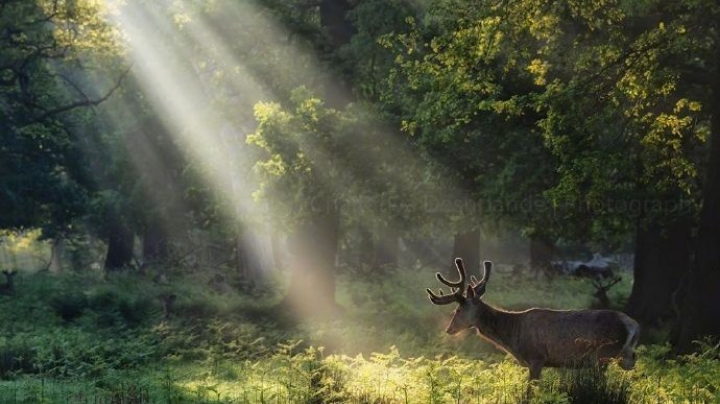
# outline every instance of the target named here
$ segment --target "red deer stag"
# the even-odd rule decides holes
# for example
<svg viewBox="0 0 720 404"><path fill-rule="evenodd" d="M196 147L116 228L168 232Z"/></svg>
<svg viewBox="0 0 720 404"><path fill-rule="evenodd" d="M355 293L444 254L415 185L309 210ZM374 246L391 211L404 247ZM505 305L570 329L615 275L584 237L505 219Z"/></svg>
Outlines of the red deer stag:
<svg viewBox="0 0 720 404"><path fill-rule="evenodd" d="M591 282L596 290L592 297L597 298L597 303L594 303L591 307L595 309L608 309L610 306L610 300L607 293L611 288L622 280L622 278L618 276L608 283L604 285L598 280L595 279Z"/></svg>
<svg viewBox="0 0 720 404"><path fill-rule="evenodd" d="M436 305L458 304L452 319L446 330L448 334L454 335L465 329L474 327L482 337L514 356L523 366L529 368L529 380L539 380L543 367L575 368L605 363L617 357L622 368L628 370L634 368L635 360L634 349L638 341L639 325L635 320L620 312L608 310L555 310L535 308L519 312L505 311L486 304L482 299L491 274L492 262L485 261L483 278L479 281L473 276L468 284L462 259L458 258L454 261L461 279L454 282L445 279L440 273L435 274L438 280L451 288L452 294L444 295L441 289L438 295L427 289L431 302Z"/></svg>

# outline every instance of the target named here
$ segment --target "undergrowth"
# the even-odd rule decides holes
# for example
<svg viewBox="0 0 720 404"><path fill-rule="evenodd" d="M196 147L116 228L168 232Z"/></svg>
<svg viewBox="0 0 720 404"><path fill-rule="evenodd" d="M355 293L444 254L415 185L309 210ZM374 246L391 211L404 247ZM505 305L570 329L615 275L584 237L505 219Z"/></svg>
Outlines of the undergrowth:
<svg viewBox="0 0 720 404"><path fill-rule="evenodd" d="M528 397L527 370L473 335L450 337L442 334L450 310L429 305L422 289L433 280L430 271L400 271L379 282L342 278L337 299L347 310L339 319L299 321L273 308L282 291L218 291L207 287L211 274L188 274L161 285L132 273L107 276L68 273L60 276L43 273L18 275L16 295L0 297L0 403L456 403L580 403L584 404L651 403L720 403L720 347L706 343L699 354L672 358L666 344L640 346L636 370L625 372L613 364L605 371L593 369L578 371L545 370L541 383L531 385ZM528 278L509 281L499 270L486 301L502 307L519 309L537 305L559 308L589 307L592 288L586 280L560 279L548 284ZM178 296L168 320L163 312L159 296L171 292ZM630 289L628 280L618 285L614 301Z"/></svg>

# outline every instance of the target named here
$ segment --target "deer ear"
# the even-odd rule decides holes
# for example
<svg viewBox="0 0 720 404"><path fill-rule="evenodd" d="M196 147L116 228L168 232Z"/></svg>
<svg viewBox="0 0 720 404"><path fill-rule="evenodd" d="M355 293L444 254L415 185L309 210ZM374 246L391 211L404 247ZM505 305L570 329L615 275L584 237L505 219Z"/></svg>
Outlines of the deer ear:
<svg viewBox="0 0 720 404"><path fill-rule="evenodd" d="M475 297L475 291L471 285L468 285L467 287L466 294L466 298L470 299L474 299Z"/></svg>

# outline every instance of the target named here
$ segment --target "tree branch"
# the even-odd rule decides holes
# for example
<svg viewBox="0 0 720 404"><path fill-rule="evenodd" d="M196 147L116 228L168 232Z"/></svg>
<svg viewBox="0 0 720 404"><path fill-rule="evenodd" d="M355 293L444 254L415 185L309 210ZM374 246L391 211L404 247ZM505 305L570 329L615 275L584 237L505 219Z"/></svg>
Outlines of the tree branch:
<svg viewBox="0 0 720 404"><path fill-rule="evenodd" d="M96 106L102 103L111 97L114 92L121 86L123 81L130 71L130 67L120 75L120 76L113 87L109 89L107 93L101 97L96 99L90 99L88 98L81 100L46 111L42 114L32 119L29 123L24 126L44 120L59 114L67 112L78 108L92 106Z"/></svg>

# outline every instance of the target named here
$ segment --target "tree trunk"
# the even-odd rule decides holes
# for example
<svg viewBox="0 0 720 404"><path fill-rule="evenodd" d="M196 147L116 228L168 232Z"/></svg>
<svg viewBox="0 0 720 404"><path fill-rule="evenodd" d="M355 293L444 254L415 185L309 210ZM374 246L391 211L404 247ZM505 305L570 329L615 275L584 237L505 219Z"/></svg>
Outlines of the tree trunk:
<svg viewBox="0 0 720 404"><path fill-rule="evenodd" d="M355 33L354 27L348 17L348 13L353 9L350 0L321 0L319 9L321 26L326 30L329 40L328 46L321 52L320 57L328 62L335 69L335 77L327 83L325 96L327 107L342 109L352 100L352 90L349 81L349 72L342 69L347 70L347 65L340 50L344 45L348 44Z"/></svg>
<svg viewBox="0 0 720 404"><path fill-rule="evenodd" d="M341 309L335 300L336 263L339 241L339 212L332 201L326 200L322 211L313 213L305 222L301 224L291 240L290 284L288 292L281 305L303 316L313 315L328 316L336 315ZM352 25L347 14L353 8L349 0L321 0L319 5L320 21L321 26L326 29L330 40L329 47L321 56L327 57L331 65L341 66L339 48L348 43L353 35ZM327 83L326 96L326 105L331 108L344 109L351 100L350 86L343 74L339 74Z"/></svg>
<svg viewBox="0 0 720 404"><path fill-rule="evenodd" d="M396 233L391 230L384 230L378 235L378 239L375 244L374 259L374 265L376 269L382 269L390 267L397 267L398 262L399 244L399 239Z"/></svg>
<svg viewBox="0 0 720 404"><path fill-rule="evenodd" d="M680 308L680 317L674 343L676 352L685 353L694 350L693 342L707 336L720 336L720 147L720 98L720 80L717 76L720 71L715 71L714 96L710 109L713 113L711 120L710 154L703 192L703 204L701 209L695 257L687 288L682 294L684 299ZM720 46L717 45L716 65L720 68Z"/></svg>
<svg viewBox="0 0 720 404"><path fill-rule="evenodd" d="M340 47L349 43L352 37L355 33L355 29L346 15L353 9L349 0L320 0L320 18L321 24L326 30L330 39L330 44L332 53L337 52Z"/></svg>
<svg viewBox="0 0 720 404"><path fill-rule="evenodd" d="M302 316L319 316L323 317L335 315L341 310L335 300L336 257L338 248L339 228L339 216L337 211L330 209L330 211L317 214L301 225L291 239L290 282L289 289L281 305Z"/></svg>
<svg viewBox="0 0 720 404"><path fill-rule="evenodd" d="M691 238L692 224L688 218L683 218L662 229L660 225L653 223L647 226L639 226L636 233L633 289L626 307L626 312L645 326L657 326L661 321L669 319L673 314L674 294L690 267L691 253Z"/></svg>
<svg viewBox="0 0 720 404"><path fill-rule="evenodd" d="M455 234L453 245L453 253L450 272L454 274L456 273L454 262L455 258L462 258L468 274L480 274L480 230L472 230L472 231Z"/></svg>
<svg viewBox="0 0 720 404"><path fill-rule="evenodd" d="M535 273L537 278L542 273L550 275L552 274L552 261L555 255L555 246L553 241L548 237L540 235L535 235L531 237L530 244L530 270Z"/></svg>
<svg viewBox="0 0 720 404"><path fill-rule="evenodd" d="M127 226L120 224L114 224L109 230L110 232L107 241L108 248L104 266L106 270L111 271L120 270L127 267L132 263L134 242L134 234Z"/></svg>
<svg viewBox="0 0 720 404"><path fill-rule="evenodd" d="M257 246L254 246L250 234L246 231L238 230L235 241L235 255L236 267L246 285L253 287L257 285L259 276L262 272L257 257L253 252Z"/></svg>
<svg viewBox="0 0 720 404"><path fill-rule="evenodd" d="M147 228L143 235L143 265L153 265L151 264L166 262L169 257L169 244L167 232L160 226L154 226Z"/></svg>
<svg viewBox="0 0 720 404"><path fill-rule="evenodd" d="M426 238L405 238L404 241L410 251L413 260L418 262L423 266L427 266L437 268L442 268L446 265L447 251L438 251L438 247L435 244L432 239Z"/></svg>
<svg viewBox="0 0 720 404"><path fill-rule="evenodd" d="M51 258L50 263L48 267L49 271L53 273L58 273L62 272L63 268L63 263L65 252L66 244L66 240L62 237L57 237L53 242L51 248Z"/></svg>
<svg viewBox="0 0 720 404"><path fill-rule="evenodd" d="M357 265L363 267L370 268L374 266L375 252L375 244L373 239L372 234L365 226L361 226L359 233L359 238L360 238L358 250Z"/></svg>

